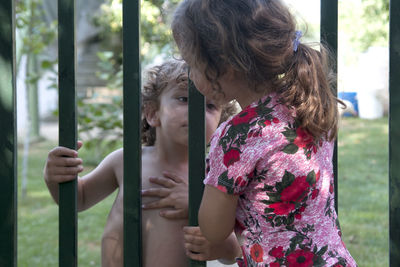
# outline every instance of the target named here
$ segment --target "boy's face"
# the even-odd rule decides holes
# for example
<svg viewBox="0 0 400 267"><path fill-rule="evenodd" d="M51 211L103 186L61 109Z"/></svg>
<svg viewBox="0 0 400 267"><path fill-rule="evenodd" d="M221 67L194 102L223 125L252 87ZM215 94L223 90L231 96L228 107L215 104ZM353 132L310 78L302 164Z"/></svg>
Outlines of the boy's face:
<svg viewBox="0 0 400 267"><path fill-rule="evenodd" d="M188 94L187 85L185 84L178 85L175 81L170 81L167 87L165 88L160 97L159 109L156 113L159 120L160 133L164 136L163 140L171 140L186 146L188 145ZM205 118L206 122L206 140L209 142L218 125L221 114L221 108L214 105L212 101L206 101L206 114Z"/></svg>

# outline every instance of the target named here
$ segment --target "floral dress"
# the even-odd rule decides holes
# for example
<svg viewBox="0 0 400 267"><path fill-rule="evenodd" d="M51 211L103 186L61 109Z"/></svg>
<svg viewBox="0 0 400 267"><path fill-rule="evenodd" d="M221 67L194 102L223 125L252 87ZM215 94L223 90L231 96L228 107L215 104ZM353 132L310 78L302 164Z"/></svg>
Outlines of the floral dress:
<svg viewBox="0 0 400 267"><path fill-rule="evenodd" d="M341 239L341 233L334 204L332 158L334 144L325 140L314 140L305 130L297 126L294 110L279 102L277 94L270 94L250 105L218 128L212 139L209 155L207 159L207 176L203 183L213 186L226 193L239 195L236 217L235 231L243 250L243 259L238 260L239 266L271 267L282 266L357 266Z"/></svg>

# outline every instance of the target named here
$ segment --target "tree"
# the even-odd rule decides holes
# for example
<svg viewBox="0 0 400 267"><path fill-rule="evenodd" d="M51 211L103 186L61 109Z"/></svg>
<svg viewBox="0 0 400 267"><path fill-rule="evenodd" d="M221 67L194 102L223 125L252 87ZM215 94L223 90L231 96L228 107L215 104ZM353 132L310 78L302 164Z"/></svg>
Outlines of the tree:
<svg viewBox="0 0 400 267"><path fill-rule="evenodd" d="M104 51L98 53L100 70L97 75L102 79L105 80L109 89L118 92L106 103L97 101L97 96L95 93L91 99L78 99L78 117L80 133L85 142L85 148L94 150L92 159L93 163L100 161L105 155L118 146L122 139L122 34L122 0L106 0L97 15L94 16L93 23L100 28L100 38ZM169 22L172 11L178 3L178 0L142 0L141 5L141 38L140 42L141 48L141 62L143 67L152 62L156 58L160 58L169 57L176 52L170 29Z"/></svg>
<svg viewBox="0 0 400 267"><path fill-rule="evenodd" d="M389 0L367 0L357 1L341 0L339 3L339 10L340 14L339 27L348 37L352 46L355 50L355 51L364 52L371 46L388 46L389 16Z"/></svg>
<svg viewBox="0 0 400 267"><path fill-rule="evenodd" d="M21 37L22 44L17 51L17 69L19 70L22 56L26 58L25 69L25 83L27 110L27 124L24 142L24 150L22 168L22 182L21 189L23 198L26 194L27 176L29 146L32 137L38 139L39 137L39 122L38 99L38 82L44 70L52 68L56 61L50 61L46 59L40 58L41 53L54 41L56 36L55 32L56 26L55 21L49 25L43 21L43 12L41 0L19 0L16 6L16 22L17 32L21 33Z"/></svg>

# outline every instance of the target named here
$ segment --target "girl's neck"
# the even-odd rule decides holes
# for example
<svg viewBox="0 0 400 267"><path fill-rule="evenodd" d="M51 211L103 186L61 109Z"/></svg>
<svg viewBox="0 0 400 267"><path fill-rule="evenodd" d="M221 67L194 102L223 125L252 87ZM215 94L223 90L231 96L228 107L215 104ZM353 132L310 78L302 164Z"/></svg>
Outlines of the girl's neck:
<svg viewBox="0 0 400 267"><path fill-rule="evenodd" d="M250 89L248 87L246 94L241 95L241 94L236 97L236 100L239 104L242 110L248 106L259 99L260 99L268 93L266 91L258 92L251 91L249 92Z"/></svg>
<svg viewBox="0 0 400 267"><path fill-rule="evenodd" d="M268 92L268 86L264 85L263 86L259 85L258 88L265 88L264 90L260 90L256 91L250 88L250 84L247 80L244 75L231 70L228 70L226 74L221 78L220 83L224 89L226 87L226 91L223 89L225 95L227 96L228 100L235 99L239 104L242 109L246 108L247 106L266 95Z"/></svg>

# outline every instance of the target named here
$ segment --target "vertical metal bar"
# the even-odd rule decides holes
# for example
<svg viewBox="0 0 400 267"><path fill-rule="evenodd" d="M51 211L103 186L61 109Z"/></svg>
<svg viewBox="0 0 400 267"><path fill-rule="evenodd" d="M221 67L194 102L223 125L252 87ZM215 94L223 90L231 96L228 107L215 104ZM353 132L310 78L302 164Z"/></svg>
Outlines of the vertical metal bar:
<svg viewBox="0 0 400 267"><path fill-rule="evenodd" d="M59 50L58 54L59 60L59 145L70 148L76 149L77 131L76 105L75 78L75 67L76 63L75 56L75 0L58 0L58 18L59 22L58 29L58 38ZM59 266L77 266L77 179L61 184L59 188Z"/></svg>
<svg viewBox="0 0 400 267"><path fill-rule="evenodd" d="M17 145L16 138L17 134L16 127L16 101L15 78L15 44L14 1L10 0L0 1L0 129L0 179L1 183L0 190L0 201L1 205L0 212L0 266L17 266Z"/></svg>
<svg viewBox="0 0 400 267"><path fill-rule="evenodd" d="M335 61L333 65L335 74L337 71L337 67L338 35L338 0L331 0L327 1L325 0L321 0L321 15L320 22L321 26L320 35L321 42L325 44L329 47L333 57ZM335 144L333 156L334 187L335 193L335 207L337 213L338 211L338 163L338 151L337 140ZM337 95L337 79L334 85L334 90Z"/></svg>
<svg viewBox="0 0 400 267"><path fill-rule="evenodd" d="M200 205L204 188L203 180L205 175L205 158L204 160L205 152L205 107L204 96L196 89L192 81L190 79L188 84L189 96L189 225L194 226L198 226L198 212ZM206 266L206 262L190 260L190 267L201 267Z"/></svg>
<svg viewBox="0 0 400 267"><path fill-rule="evenodd" d="M400 1L390 1L390 18L389 49L390 53L389 60L389 90L390 94L389 115L389 235L390 239L389 260L390 266L400 266L400 188L400 110L400 26Z"/></svg>
<svg viewBox="0 0 400 267"><path fill-rule="evenodd" d="M140 48L139 44L140 38L140 2L138 1L128 0L130 1L123 1L123 77L124 127L124 180L123 184L124 210L124 266L134 266L140 267L142 263L141 213L141 141L140 133L141 113L141 82L140 59Z"/></svg>

